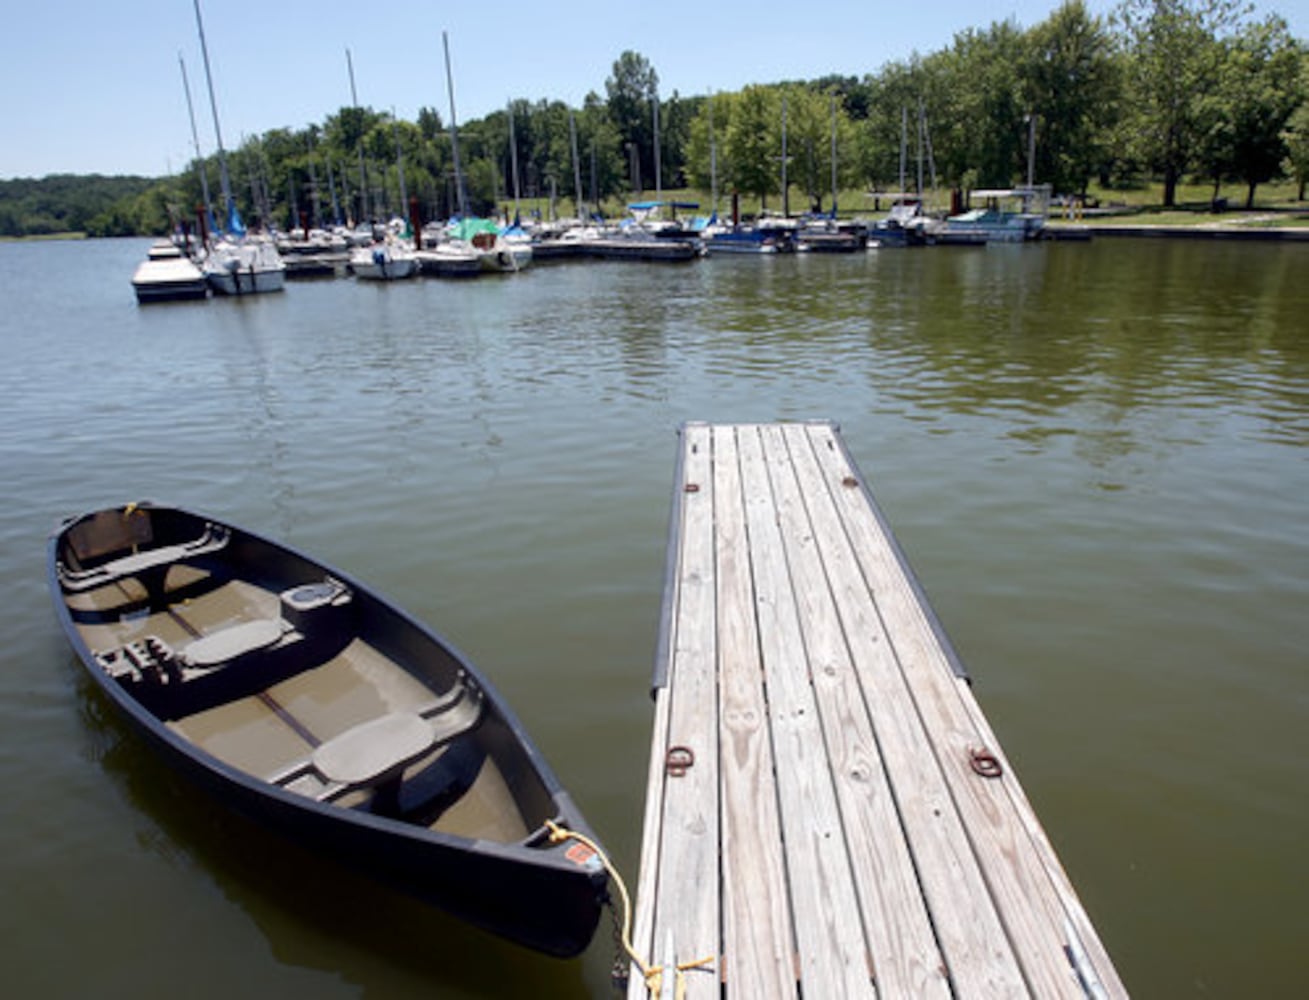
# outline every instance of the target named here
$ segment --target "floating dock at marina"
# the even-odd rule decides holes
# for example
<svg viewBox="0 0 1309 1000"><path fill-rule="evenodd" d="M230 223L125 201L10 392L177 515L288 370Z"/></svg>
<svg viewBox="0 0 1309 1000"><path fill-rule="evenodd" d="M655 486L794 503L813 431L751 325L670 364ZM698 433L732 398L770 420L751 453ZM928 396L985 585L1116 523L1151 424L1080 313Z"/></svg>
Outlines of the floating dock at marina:
<svg viewBox="0 0 1309 1000"><path fill-rule="evenodd" d="M682 428L661 636L654 677L654 722L633 942L637 952L663 971L654 995L760 1000L782 997L1124 997L1127 991L973 694L966 676L833 424L715 425L696 423ZM641 970L632 966L628 1000L648 996Z"/></svg>

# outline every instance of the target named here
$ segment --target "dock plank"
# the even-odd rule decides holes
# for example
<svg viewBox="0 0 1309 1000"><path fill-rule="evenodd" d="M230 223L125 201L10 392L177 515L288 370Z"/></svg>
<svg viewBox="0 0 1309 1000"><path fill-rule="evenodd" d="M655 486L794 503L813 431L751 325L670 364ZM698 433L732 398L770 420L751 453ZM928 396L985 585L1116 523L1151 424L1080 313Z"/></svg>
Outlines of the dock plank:
<svg viewBox="0 0 1309 1000"><path fill-rule="evenodd" d="M832 424L687 425L683 430L660 649L634 944L661 962L717 959L716 966L685 973L686 997L1123 997L1127 993L859 472ZM993 754L1004 770L998 778L976 774L970 754L980 747ZM670 748L691 750L695 763L676 775L665 765ZM646 996L645 984L634 974L628 1000Z"/></svg>
<svg viewBox="0 0 1309 1000"><path fill-rule="evenodd" d="M646 956L655 954L671 934L674 950L683 962L711 956L715 964L688 977L688 1000L718 996L719 894L701 890L718 882L719 813L718 809L716 576L713 541L714 498L710 464L711 446L708 428L687 428L682 467L685 481L696 489L684 490L679 508L681 542L674 591L668 684L656 690L656 744L663 748L651 756L647 810L659 814L667 834L658 842L649 835L660 826L647 818L642 857L659 856L659 865L644 869L638 893L637 927L651 930L637 945ZM695 764L672 778L667 769L668 750L680 747L693 751ZM628 989L634 997L647 995L641 976L633 971ZM668 905L655 911L655 900L668 900Z"/></svg>
<svg viewBox="0 0 1309 1000"><path fill-rule="evenodd" d="M805 475L820 530L816 531L825 558L845 571L835 592L848 645L866 701L874 715L877 736L886 759L887 779L899 808L903 843L916 862L922 897L930 912L947 971L957 995L1025 996L1026 986L980 866L971 849L964 823L955 808L948 782L937 758L933 738L918 708L908 675L921 670L921 654L905 650L884 606L889 595L868 578L860 557L861 546L889 554L887 538L870 535L874 525L862 524L864 535L850 533L841 516L844 504L865 502L852 468L830 464L843 457L832 441L808 433L822 428L796 428L805 434L791 433L799 467ZM893 909L898 926L904 915Z"/></svg>
<svg viewBox="0 0 1309 1000"><path fill-rule="evenodd" d="M732 993L739 996L780 997L797 994L794 950L766 703L762 683L761 653L755 625L755 599L749 559L745 502L734 428L717 426L713 432L713 471L716 500L715 555L718 561L719 661L721 700L722 834L723 954Z"/></svg>
<svg viewBox="0 0 1309 1000"><path fill-rule="evenodd" d="M988 726L983 733L975 723L982 715L965 680L955 670L945 641L887 534L870 496L852 488L839 494L843 521L871 589L879 596L879 610L894 641L925 726L933 735L933 742L956 808L967 832L1031 991L1039 997L1080 997L1086 994L1068 958L1067 928L1071 918L1027 830L1037 823L1034 812L1025 818L1018 806L1027 804L1013 771ZM811 427L807 429L828 474L828 482L860 481L833 428ZM982 748L1000 760L1005 774L996 779L979 778L971 766L971 752ZM1078 902L1079 919L1073 922L1089 929Z"/></svg>
<svg viewBox="0 0 1309 1000"><path fill-rule="evenodd" d="M764 447L769 428L742 427L737 430L755 596L756 619L775 760L775 773L801 981L807 994L821 996L874 996L840 817L825 752L822 733L782 530L796 524L779 516L779 509L794 498L776 496L770 477L778 475L780 437Z"/></svg>
<svg viewBox="0 0 1309 1000"><path fill-rule="evenodd" d="M813 682L851 858L854 885L860 899L874 980L883 995L925 997L949 995L948 979L911 854L902 833L901 807L913 814L912 804L897 805L888 776L889 768L861 688L851 647L882 642L876 624L857 614L864 588L852 555L837 528L836 513L805 438L787 434L785 444L793 464L789 474L779 468L778 490L789 539L793 540L792 564ZM903 761L916 752L903 733L880 733L890 760ZM818 537L832 538L832 543L820 547ZM893 921L882 918L884 912L900 915Z"/></svg>

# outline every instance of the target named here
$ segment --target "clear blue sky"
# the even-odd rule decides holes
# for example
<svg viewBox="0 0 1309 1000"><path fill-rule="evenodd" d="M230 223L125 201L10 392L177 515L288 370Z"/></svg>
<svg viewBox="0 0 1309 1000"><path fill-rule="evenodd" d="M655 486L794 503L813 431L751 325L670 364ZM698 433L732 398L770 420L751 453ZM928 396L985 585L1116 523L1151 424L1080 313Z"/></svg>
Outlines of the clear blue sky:
<svg viewBox="0 0 1309 1000"><path fill-rule="evenodd" d="M876 0L721 0L634 2L627 0L563 0L559 3L475 0L378 3L362 0L201 0L224 143L231 150L247 135L320 121L351 101L345 49L351 49L359 103L413 120L422 105L449 113L440 33L449 32L458 119L477 119L515 99L559 99L577 107L592 89L602 95L615 58L627 48L646 56L659 75L661 95L734 91L750 83L874 72L886 63L946 47L958 31L1013 17L1023 28L1038 23L1059 5L1058 0L883 2ZM19 0L6 4L0 74L0 178L65 172L156 175L183 170L193 153L178 59L185 59L204 154L213 153L215 144L192 0ZM1260 11L1278 10L1302 39L1309 30L1309 0L1260 1ZM1087 0L1093 14L1110 10L1113 0Z"/></svg>

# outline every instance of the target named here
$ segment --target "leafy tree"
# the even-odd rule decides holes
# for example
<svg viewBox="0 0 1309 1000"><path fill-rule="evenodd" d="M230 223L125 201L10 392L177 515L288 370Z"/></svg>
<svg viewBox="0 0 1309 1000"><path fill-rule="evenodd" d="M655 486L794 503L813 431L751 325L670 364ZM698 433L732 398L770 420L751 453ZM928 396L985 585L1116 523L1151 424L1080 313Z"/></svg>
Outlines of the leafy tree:
<svg viewBox="0 0 1309 1000"><path fill-rule="evenodd" d="M885 190L915 187L919 139L919 106L931 89L929 73L922 60L916 56L908 63L894 63L884 67L880 75L869 80L870 95L868 117L859 133L857 167L864 180L875 189ZM943 124L937 121L937 137L944 135ZM905 172L905 178L900 177L902 161Z"/></svg>
<svg viewBox="0 0 1309 1000"><path fill-rule="evenodd" d="M1297 201L1305 201L1306 187L1309 182L1309 101L1305 101L1291 116L1283 135L1288 150L1287 163L1288 172L1298 183Z"/></svg>
<svg viewBox="0 0 1309 1000"><path fill-rule="evenodd" d="M1083 0L1069 0L1027 34L1027 54L1019 69L1021 100L1037 118L1034 179L1051 183L1057 191L1085 193L1088 181L1103 158L1105 137L1119 110L1119 77L1110 36L1102 19L1089 16Z"/></svg>
<svg viewBox="0 0 1309 1000"><path fill-rule="evenodd" d="M1128 50L1125 67L1130 123L1140 157L1163 175L1163 206L1175 206L1177 185L1192 161L1193 150L1199 147L1202 130L1201 98L1215 87L1221 55L1216 36L1236 23L1241 12L1232 0L1124 0L1116 15Z"/></svg>
<svg viewBox="0 0 1309 1000"><path fill-rule="evenodd" d="M808 197L811 209L821 212L824 195L831 189L833 113L832 105L835 95L820 93L808 87L795 85L783 88L787 100L788 142L788 181L798 184ZM841 149L853 150L853 128L843 109L837 108L836 120L838 182L853 175L857 167L852 154L846 158L843 171Z"/></svg>
<svg viewBox="0 0 1309 1000"><path fill-rule="evenodd" d="M632 50L623 52L613 65L612 75L605 82L609 116L623 143L632 143L636 150L642 178L654 178L653 137L653 114L652 101L656 99L658 84L658 75L647 59Z"/></svg>
<svg viewBox="0 0 1309 1000"><path fill-rule="evenodd" d="M924 61L934 93L925 106L934 109L931 129L938 162L949 182L960 186L970 179L983 186L1006 186L1026 173L1027 126L1026 119L1031 110L1020 94L1017 72L1027 49L1023 34L1014 21L994 22L986 31L970 30L957 34L952 47Z"/></svg>
<svg viewBox="0 0 1309 1000"><path fill-rule="evenodd" d="M1261 22L1249 25L1231 41L1222 64L1218 93L1230 137L1229 165L1232 175L1247 184L1246 209L1252 208L1257 185L1276 177L1287 151L1283 132L1292 114L1305 98L1301 85L1300 70L1303 56L1301 46L1290 34L1285 21L1274 15Z"/></svg>
<svg viewBox="0 0 1309 1000"><path fill-rule="evenodd" d="M584 188L588 195L588 200L600 201L623 192L625 184L624 179L625 162L622 154L620 136L609 115L607 106L595 92L589 92L584 100L582 111L577 117L579 150L584 162Z"/></svg>
<svg viewBox="0 0 1309 1000"><path fill-rule="evenodd" d="M740 192L756 196L765 205L767 195L780 191L779 158L781 154L780 134L780 96L776 89L759 85L751 85L743 89L738 95L726 128L725 139L728 185Z"/></svg>

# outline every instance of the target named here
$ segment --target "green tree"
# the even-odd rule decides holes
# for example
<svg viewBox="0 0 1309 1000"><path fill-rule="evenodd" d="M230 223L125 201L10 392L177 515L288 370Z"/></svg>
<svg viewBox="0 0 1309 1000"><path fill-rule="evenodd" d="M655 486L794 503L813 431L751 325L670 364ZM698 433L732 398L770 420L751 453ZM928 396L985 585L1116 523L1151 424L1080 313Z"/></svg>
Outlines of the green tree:
<svg viewBox="0 0 1309 1000"><path fill-rule="evenodd" d="M1177 185L1193 160L1193 151L1200 147L1204 123L1202 98L1215 89L1221 57L1217 36L1234 25L1241 13L1232 0L1125 0L1115 15L1127 47L1125 64L1129 133L1134 136L1137 155L1163 176L1163 206L1175 206Z"/></svg>
<svg viewBox="0 0 1309 1000"><path fill-rule="evenodd" d="M1246 209L1252 208L1257 185L1277 176L1287 152L1284 132L1290 117L1306 96L1302 91L1300 70L1303 57L1301 46L1290 34L1286 22L1279 17L1272 16L1263 21L1249 25L1227 45L1221 69L1218 95L1230 140L1227 163L1232 175L1247 185Z"/></svg>
<svg viewBox="0 0 1309 1000"><path fill-rule="evenodd" d="M725 132L726 176L729 186L741 192L759 197L762 205L766 204L767 195L780 192L779 158L781 154L780 131L780 97L776 89L759 85L750 85L737 95Z"/></svg>
<svg viewBox="0 0 1309 1000"><path fill-rule="evenodd" d="M1294 178L1298 185L1297 200L1304 201L1306 196L1306 188L1309 183L1309 101L1305 102L1291 115L1283 135L1287 148L1287 172Z"/></svg>
<svg viewBox="0 0 1309 1000"><path fill-rule="evenodd" d="M609 117L616 129L621 143L632 143L637 153L641 176L653 182L654 172L653 147L653 114L652 101L656 99L658 84L658 75L648 60L634 51L629 50L623 52L613 64L612 74L605 82Z"/></svg>
<svg viewBox="0 0 1309 1000"><path fill-rule="evenodd" d="M1043 22L1026 32L1027 52L1019 70L1021 100L1036 117L1035 181L1051 183L1057 191L1084 193L1090 178L1104 158L1104 139L1119 112L1119 73L1113 54L1113 42L1102 19L1090 17L1083 0L1068 0Z"/></svg>

